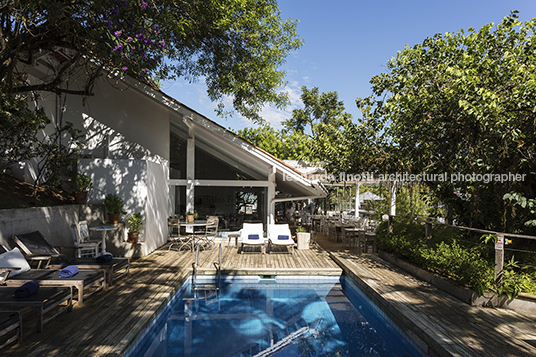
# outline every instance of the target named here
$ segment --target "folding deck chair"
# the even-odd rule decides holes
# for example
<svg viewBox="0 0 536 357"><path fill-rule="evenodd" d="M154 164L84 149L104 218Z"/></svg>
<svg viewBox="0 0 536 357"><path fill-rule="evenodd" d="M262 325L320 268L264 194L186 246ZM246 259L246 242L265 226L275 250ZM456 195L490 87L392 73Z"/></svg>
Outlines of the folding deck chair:
<svg viewBox="0 0 536 357"><path fill-rule="evenodd" d="M78 291L78 303L83 305L84 299L101 290L106 289L105 271L96 269L89 270L79 270L78 274L68 278L60 278L60 270L44 269L31 269L28 263L18 248L16 248L6 253L0 254L0 284L4 283L8 286L21 286L28 282L33 281L37 282L41 286L60 286L75 287Z"/></svg>
<svg viewBox="0 0 536 357"><path fill-rule="evenodd" d="M38 262L37 268L61 269L69 265L75 265L82 269L100 269L106 272L107 285L111 286L119 279L129 273L129 258L116 258L104 263L97 262L94 258L70 258L59 253L44 237L38 230L30 233L13 235L12 239L25 255L27 260Z"/></svg>

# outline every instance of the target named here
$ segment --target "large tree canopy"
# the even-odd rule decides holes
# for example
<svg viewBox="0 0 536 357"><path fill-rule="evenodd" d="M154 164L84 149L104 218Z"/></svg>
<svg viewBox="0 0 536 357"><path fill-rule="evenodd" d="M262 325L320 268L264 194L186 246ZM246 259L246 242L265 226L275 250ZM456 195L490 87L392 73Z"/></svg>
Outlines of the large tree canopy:
<svg viewBox="0 0 536 357"><path fill-rule="evenodd" d="M303 85L301 97L303 108L292 110L292 117L282 122L283 128L277 131L268 125L254 129L246 129L238 131L239 135L281 159L303 160L309 162L316 162L325 166L331 172L335 167L348 166L349 162L347 158L355 142L355 134L359 132L352 120L352 116L345 111L344 103L340 101L337 92L331 92L321 93L318 87L308 88Z"/></svg>
<svg viewBox="0 0 536 357"><path fill-rule="evenodd" d="M0 0L0 78L10 92L15 93L42 90L90 95L95 80L104 69L128 73L137 77L158 80L182 77L191 80L206 79L210 100L220 101L220 112L224 112L222 101L225 96L232 97L234 108L240 113L255 120L259 120L257 112L266 104L284 105L287 101L286 94L277 91L284 83L284 73L278 69L290 51L298 48L302 44L296 33L296 21L283 21L276 0L227 0L217 1L195 0L182 1L168 0L104 0L82 1L46 0ZM52 76L41 83L28 84L16 68L17 62L34 63L40 56L52 52L60 63ZM69 89L66 83L72 74L84 70L88 82L83 89Z"/></svg>
<svg viewBox="0 0 536 357"><path fill-rule="evenodd" d="M536 19L521 24L514 12L496 26L488 25L477 31L473 29L436 35L413 47L407 47L388 63L388 72L371 78L374 96L356 101L363 112L363 119L377 129L375 148L384 148L376 153L383 153L381 169L413 173L447 173L449 180L445 182L425 182L448 206L451 217L463 223L500 230L523 230L523 224L534 218L528 210L527 198L533 198L536 191L535 181L536 119ZM503 180L505 174L524 175L524 180L512 180L512 175ZM522 206L515 205L518 200Z"/></svg>

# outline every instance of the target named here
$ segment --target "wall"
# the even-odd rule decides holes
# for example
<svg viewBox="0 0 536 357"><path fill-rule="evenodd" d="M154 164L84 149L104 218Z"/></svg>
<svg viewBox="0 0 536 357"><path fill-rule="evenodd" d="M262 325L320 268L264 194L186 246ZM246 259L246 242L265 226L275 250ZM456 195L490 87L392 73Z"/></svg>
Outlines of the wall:
<svg viewBox="0 0 536 357"><path fill-rule="evenodd" d="M21 209L8 209L0 210L0 243L11 248L15 246L11 239L11 235L28 233L36 230L40 231L50 243L59 247L73 247L73 239L71 231L71 224L78 221L79 215L80 205L66 205L62 206L46 207Z"/></svg>
<svg viewBox="0 0 536 357"><path fill-rule="evenodd" d="M102 203L107 194L113 193L119 196L125 204L124 208L127 213L120 218L126 224L131 213L141 212L143 219L143 227L140 233L140 241L145 242L140 247L140 255L145 255L165 244L167 240L168 192L167 178L168 174L168 166L145 160L82 159L81 159L78 163L78 171L87 175L93 180L94 186L88 195L88 203ZM114 244L120 249L124 249L120 236L115 238Z"/></svg>

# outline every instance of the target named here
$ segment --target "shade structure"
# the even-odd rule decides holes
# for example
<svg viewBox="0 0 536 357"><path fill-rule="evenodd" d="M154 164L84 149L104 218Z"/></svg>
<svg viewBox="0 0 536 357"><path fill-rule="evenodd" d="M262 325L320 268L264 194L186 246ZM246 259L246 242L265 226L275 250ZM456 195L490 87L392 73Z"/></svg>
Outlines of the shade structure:
<svg viewBox="0 0 536 357"><path fill-rule="evenodd" d="M375 201L384 200L383 198L369 191L368 191L359 195L359 200L362 201Z"/></svg>

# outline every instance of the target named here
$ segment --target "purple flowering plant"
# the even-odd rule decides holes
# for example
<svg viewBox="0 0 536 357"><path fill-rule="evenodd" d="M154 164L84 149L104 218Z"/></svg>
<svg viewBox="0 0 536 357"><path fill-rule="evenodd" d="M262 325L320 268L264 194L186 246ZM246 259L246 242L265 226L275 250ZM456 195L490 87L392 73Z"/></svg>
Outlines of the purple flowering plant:
<svg viewBox="0 0 536 357"><path fill-rule="evenodd" d="M145 78L155 69L162 59L166 51L166 44L164 40L161 40L155 37L160 34L160 28L155 24L151 24L149 20L150 16L144 16L149 4L144 0L121 0L114 2L115 6L110 11L108 17L102 20L102 29L106 34L111 52L118 62L117 68L124 74L128 71L131 73L136 74L141 78Z"/></svg>

